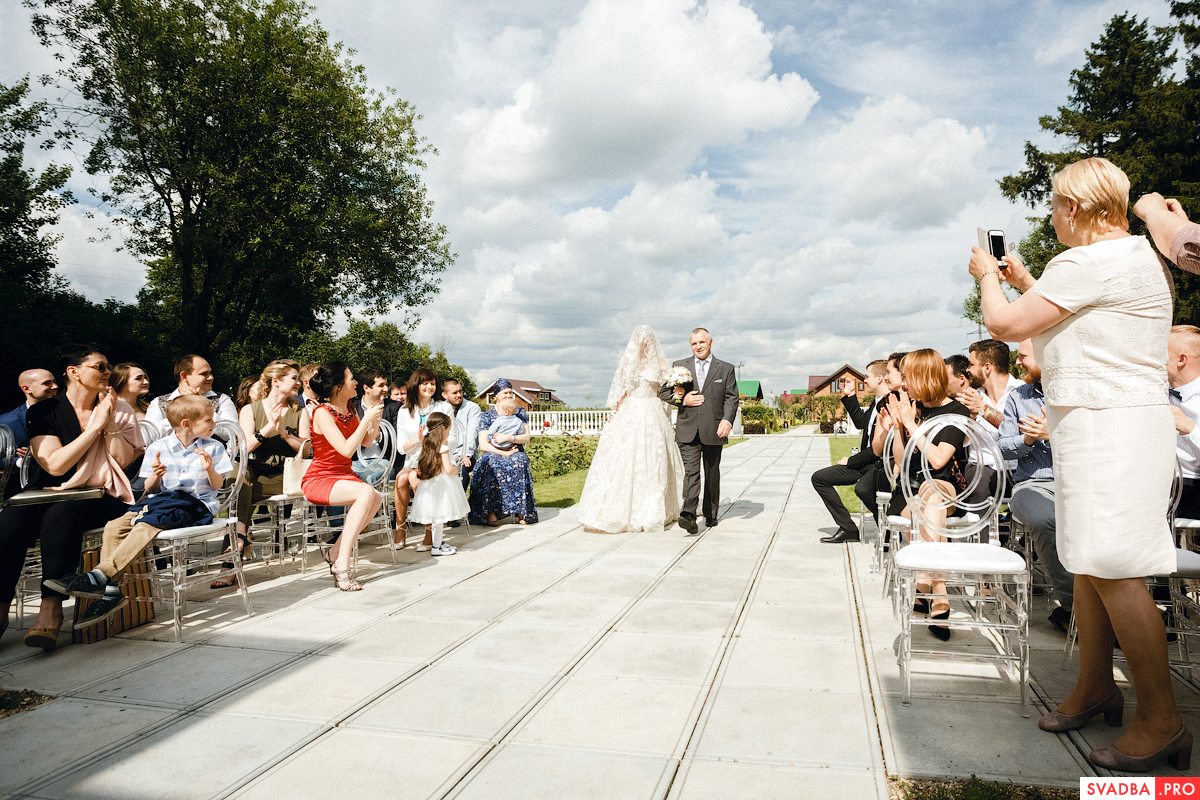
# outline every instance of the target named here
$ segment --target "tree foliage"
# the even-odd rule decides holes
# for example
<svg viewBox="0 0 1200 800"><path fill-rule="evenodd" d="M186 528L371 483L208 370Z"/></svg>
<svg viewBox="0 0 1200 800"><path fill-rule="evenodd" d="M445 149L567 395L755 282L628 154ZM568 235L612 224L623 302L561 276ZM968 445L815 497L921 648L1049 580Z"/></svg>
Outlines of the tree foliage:
<svg viewBox="0 0 1200 800"><path fill-rule="evenodd" d="M431 148L415 133L416 114L406 102L368 90L364 70L308 16L308 8L297 0L29 0L36 34L68 63L58 76L80 100L69 133L89 137L86 170L109 179L101 199L118 210L129 248L149 266L148 283L138 300L161 340L182 351L201 352L228 368L245 359L259 364L298 345L305 336L326 326L337 308L355 307L368 315L419 304L439 287L437 275L452 262L444 228L431 222L431 204L417 174Z"/></svg>
<svg viewBox="0 0 1200 800"><path fill-rule="evenodd" d="M1171 2L1172 26L1151 30L1147 22L1129 14L1118 14L1109 21L1099 41L1087 48L1084 66L1071 72L1071 94L1056 115L1040 117L1040 127L1066 140L1067 150L1047 153L1026 141L1024 169L999 181L1002 193L1008 198L1041 210L1049 199L1051 177L1063 167L1079 159L1100 155L1125 170L1131 181L1131 201L1150 191L1177 198L1194 215L1200 208L1200 94L1200 2ZM1063 249L1057 242L1047 217L1030 219L1039 223L1021 243L1021 256L1036 277L1050 259ZM1200 321L1200 276L1176 271L1176 322ZM1175 77L1180 58L1172 47L1175 35L1180 34L1185 47L1183 80ZM966 316L979 323L978 287L964 303ZM1144 234L1144 226L1133 217L1132 231Z"/></svg>

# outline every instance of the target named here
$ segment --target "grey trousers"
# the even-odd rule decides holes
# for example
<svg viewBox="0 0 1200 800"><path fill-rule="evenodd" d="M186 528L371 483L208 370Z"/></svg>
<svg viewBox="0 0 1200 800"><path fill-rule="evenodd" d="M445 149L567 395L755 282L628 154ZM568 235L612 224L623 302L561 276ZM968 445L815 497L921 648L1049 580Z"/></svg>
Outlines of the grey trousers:
<svg viewBox="0 0 1200 800"><path fill-rule="evenodd" d="M1072 610L1074 575L1063 567L1059 559L1056 547L1056 527L1053 483L1048 481L1025 481L1016 485L1009 506L1010 512L1023 523L1032 538L1037 556L1057 593L1062 607L1068 612Z"/></svg>

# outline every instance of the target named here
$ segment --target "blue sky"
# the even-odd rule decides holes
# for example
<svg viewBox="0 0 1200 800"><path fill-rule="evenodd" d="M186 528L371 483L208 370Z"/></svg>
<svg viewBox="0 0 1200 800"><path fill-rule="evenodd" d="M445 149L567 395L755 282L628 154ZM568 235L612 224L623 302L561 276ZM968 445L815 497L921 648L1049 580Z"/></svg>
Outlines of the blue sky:
<svg viewBox="0 0 1200 800"><path fill-rule="evenodd" d="M714 352L773 393L807 385L807 376L917 346L960 352L976 337L960 310L970 284L965 267L978 225L1023 235L1029 210L1001 199L995 181L1021 167L1024 140L1053 146L1036 121L1066 101L1069 74L1112 16L1125 11L1167 25L1167 0L1128 2L816 2L709 0L560 0L516 3L439 0L316 0L314 14L334 38L355 49L373 86L394 88L423 115L418 128L438 150L423 177L458 258L421 314L413 338L442 346L483 384L499 374L541 381L575 404L602 402L619 354L636 324L652 324L670 355L685 356L688 330L702 324L714 332ZM97 224L83 203L63 216L60 268L89 297L133 298L143 270L111 241L90 242ZM54 68L29 33L27 11L10 2L0 12L0 83ZM71 184L78 195L97 180L78 170Z"/></svg>

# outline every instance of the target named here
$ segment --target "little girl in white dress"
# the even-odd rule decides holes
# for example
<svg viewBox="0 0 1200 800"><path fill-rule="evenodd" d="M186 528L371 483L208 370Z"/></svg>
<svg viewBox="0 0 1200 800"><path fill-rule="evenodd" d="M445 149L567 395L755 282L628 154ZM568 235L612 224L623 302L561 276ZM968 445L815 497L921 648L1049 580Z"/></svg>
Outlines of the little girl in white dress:
<svg viewBox="0 0 1200 800"><path fill-rule="evenodd" d="M452 462L448 443L452 424L450 417L440 412L434 412L429 415L416 469L408 473L414 495L408 519L414 522L425 524L431 528L432 538L431 556L453 555L457 549L443 542L443 524L468 516L469 506L460 480L458 466Z"/></svg>

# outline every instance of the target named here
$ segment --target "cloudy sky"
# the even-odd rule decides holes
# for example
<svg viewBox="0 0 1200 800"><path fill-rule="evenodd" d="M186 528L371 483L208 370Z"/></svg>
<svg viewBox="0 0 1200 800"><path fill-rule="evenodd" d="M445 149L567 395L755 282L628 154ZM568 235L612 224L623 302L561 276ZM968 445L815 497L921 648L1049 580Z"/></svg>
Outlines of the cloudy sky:
<svg viewBox="0 0 1200 800"><path fill-rule="evenodd" d="M714 332L716 356L740 366L740 378L762 380L769 395L808 385L806 377L922 345L959 353L977 336L960 311L971 284L965 268L977 227L1004 228L1012 241L1025 233L1028 210L1003 200L995 181L1021 167L1024 140L1053 146L1036 122L1065 101L1070 73L1113 15L1127 10L1166 25L1167 0L1040 0L851 2L752 0L315 0L315 15L334 38L355 49L375 87L393 87L423 115L418 129L438 150L423 177L457 256L412 337L440 345L482 383L500 375L538 380L575 405L603 403L618 356L635 325L651 324L671 356L685 357L689 329L702 324ZM111 241L90 242L97 222L86 219L88 178L79 167L71 185L85 202L63 216L59 267L88 297L132 299L143 271ZM0 9L0 83L54 68L28 31L27 12L13 1Z"/></svg>

